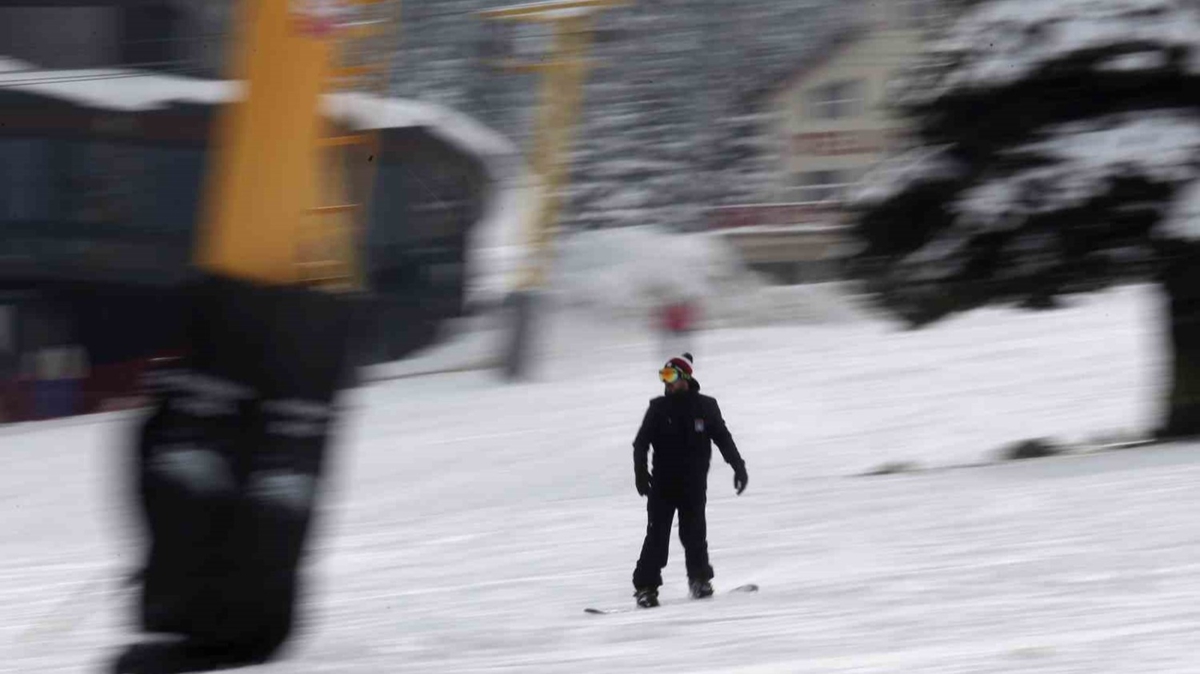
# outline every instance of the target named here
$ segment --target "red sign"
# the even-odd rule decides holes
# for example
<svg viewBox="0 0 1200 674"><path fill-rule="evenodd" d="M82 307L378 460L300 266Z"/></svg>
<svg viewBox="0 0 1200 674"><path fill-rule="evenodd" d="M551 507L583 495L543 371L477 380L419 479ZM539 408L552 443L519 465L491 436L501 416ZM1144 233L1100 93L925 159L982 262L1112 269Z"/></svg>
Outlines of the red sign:
<svg viewBox="0 0 1200 674"><path fill-rule="evenodd" d="M884 130L863 130L861 131L838 131L805 133L795 134L792 139L792 151L794 155L823 156L834 156L868 154L877 154L886 151L889 145L889 132Z"/></svg>
<svg viewBox="0 0 1200 674"><path fill-rule="evenodd" d="M786 226L809 223L816 223L832 221L837 208L829 204L813 203L779 203L775 204L751 204L717 207L708 211L708 229L734 229L753 226Z"/></svg>
<svg viewBox="0 0 1200 674"><path fill-rule="evenodd" d="M292 0L291 10L298 32L308 37L325 38L341 28L350 20L350 14L353 10L347 7L344 0Z"/></svg>

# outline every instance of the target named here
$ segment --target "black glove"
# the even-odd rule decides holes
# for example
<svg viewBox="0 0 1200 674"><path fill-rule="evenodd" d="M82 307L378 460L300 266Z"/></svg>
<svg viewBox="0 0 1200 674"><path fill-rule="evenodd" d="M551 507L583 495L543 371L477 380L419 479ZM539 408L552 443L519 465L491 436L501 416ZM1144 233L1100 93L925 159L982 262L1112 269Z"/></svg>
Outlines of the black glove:
<svg viewBox="0 0 1200 674"><path fill-rule="evenodd" d="M637 467L635 470L635 484L637 491L640 496L646 496L650 493L652 484L650 472L645 467Z"/></svg>
<svg viewBox="0 0 1200 674"><path fill-rule="evenodd" d="M737 494L740 495L746 488L748 481L748 477L744 463L734 467L734 486Z"/></svg>

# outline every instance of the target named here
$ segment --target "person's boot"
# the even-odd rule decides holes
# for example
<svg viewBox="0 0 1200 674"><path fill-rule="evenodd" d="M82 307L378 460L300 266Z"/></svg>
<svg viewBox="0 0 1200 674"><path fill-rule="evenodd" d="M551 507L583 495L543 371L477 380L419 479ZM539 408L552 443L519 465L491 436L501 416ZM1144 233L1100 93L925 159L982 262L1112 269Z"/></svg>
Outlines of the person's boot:
<svg viewBox="0 0 1200 674"><path fill-rule="evenodd" d="M635 593L636 603L641 608L649 608L658 607L659 605L657 588L640 588Z"/></svg>
<svg viewBox="0 0 1200 674"><path fill-rule="evenodd" d="M699 599L711 597L714 592L712 585L708 580L693 580L689 582L690 594L693 599Z"/></svg>

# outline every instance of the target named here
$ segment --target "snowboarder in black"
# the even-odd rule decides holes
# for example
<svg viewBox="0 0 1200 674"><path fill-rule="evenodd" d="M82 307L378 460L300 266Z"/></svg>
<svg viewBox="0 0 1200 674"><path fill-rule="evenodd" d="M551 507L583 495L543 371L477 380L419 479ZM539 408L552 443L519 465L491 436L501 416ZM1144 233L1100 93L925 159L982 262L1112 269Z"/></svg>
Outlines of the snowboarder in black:
<svg viewBox="0 0 1200 674"><path fill-rule="evenodd" d="M693 376L691 353L667 362L659 374L666 387L665 395L652 400L633 444L636 487L639 495L647 497L648 526L643 548L632 578L638 605L644 607L658 606L657 591L662 582L661 570L667 563L672 522L675 512L679 511L679 536L684 548L691 596L695 598L710 597L713 591L710 581L715 576L708 557L705 514L707 478L711 457L711 444L715 442L723 457L734 469L734 487L740 496L748 482L745 464L723 419L717 402L714 398L700 394L700 384ZM652 469L647 459L651 445L654 449Z"/></svg>

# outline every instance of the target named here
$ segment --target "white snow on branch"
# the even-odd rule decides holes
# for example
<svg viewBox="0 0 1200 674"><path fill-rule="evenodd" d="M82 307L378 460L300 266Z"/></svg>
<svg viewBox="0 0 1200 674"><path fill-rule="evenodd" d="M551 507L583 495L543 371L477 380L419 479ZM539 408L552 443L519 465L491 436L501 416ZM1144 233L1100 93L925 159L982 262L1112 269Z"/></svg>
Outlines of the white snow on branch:
<svg viewBox="0 0 1200 674"><path fill-rule="evenodd" d="M1194 181L1182 190L1180 195L1175 201L1160 226L1159 231L1164 237L1191 240L1200 240L1200 181Z"/></svg>
<svg viewBox="0 0 1200 674"><path fill-rule="evenodd" d="M1189 72L1200 73L1200 13L1176 0L1004 0L982 4L962 17L943 38L932 45L899 86L901 103L923 105L945 96L1004 87L1025 79L1047 64L1094 52L1112 52L1113 58L1099 64L1100 69L1134 71L1162 68L1167 54L1181 49L1189 55Z"/></svg>
<svg viewBox="0 0 1200 674"><path fill-rule="evenodd" d="M1118 72L1131 72L1160 69L1168 64L1167 54L1157 52L1139 52L1124 54L1114 57L1102 63L1098 66L1100 70Z"/></svg>
<svg viewBox="0 0 1200 674"><path fill-rule="evenodd" d="M932 148L921 147L888 159L866 174L858 186L851 191L848 200L853 208L866 208L884 203L920 183L934 182L953 178L960 173L959 163L948 155L949 144Z"/></svg>
<svg viewBox="0 0 1200 674"><path fill-rule="evenodd" d="M937 234L932 240L905 258L896 270L896 280L910 284L936 283L956 275L967 260L966 245L980 232L1020 229L1031 215L1050 213L1080 206L1109 192L1117 178L1140 178L1158 184L1188 186L1161 227L1161 233L1169 237L1200 238L1200 118L1187 110L1160 110L1109 116L1092 121L1067 124L1049 129L1043 139L1011 150L1009 159L1035 160L1033 167L989 178L964 192L950 207L956 215L955 225ZM1019 234L1005 249L1014 264L1002 276L1024 276L1051 268L1062 257L1055 238L1037 231ZM912 187L912 179L887 184L888 194Z"/></svg>
<svg viewBox="0 0 1200 674"><path fill-rule="evenodd" d="M1070 164L1073 170L1088 172L1102 171L1121 166L1132 166L1161 180L1177 180L1194 174L1200 140L1200 116L1192 110L1169 110L1146 111L1102 117L1096 120L1066 124L1050 129L1048 139L1017 150L1040 154Z"/></svg>
<svg viewBox="0 0 1200 674"><path fill-rule="evenodd" d="M921 248L907 256L897 268L896 279L903 280L905 285L924 283L935 283L949 278L958 273L967 258L964 253L970 240L961 229L949 228L940 232L936 237Z"/></svg>
<svg viewBox="0 0 1200 674"><path fill-rule="evenodd" d="M392 98L385 99L358 93L328 94L323 103L325 111L333 117L347 121L362 129L398 128L419 126L424 127L453 145L459 146L462 150L483 156L503 156L516 155L519 151L509 140L465 114L448 107L422 101Z"/></svg>
<svg viewBox="0 0 1200 674"><path fill-rule="evenodd" d="M1010 156L1036 159L1046 163L986 181L966 191L953 207L960 217L959 222L976 230L1003 228L1011 223L1020 224L1020 215L1051 212L1079 206L1107 192L1116 178L1139 177L1154 183L1181 184L1200 176L1200 117L1183 110L1161 110L1116 115L1085 122L1073 123L1050 128L1045 139L1010 151Z"/></svg>

